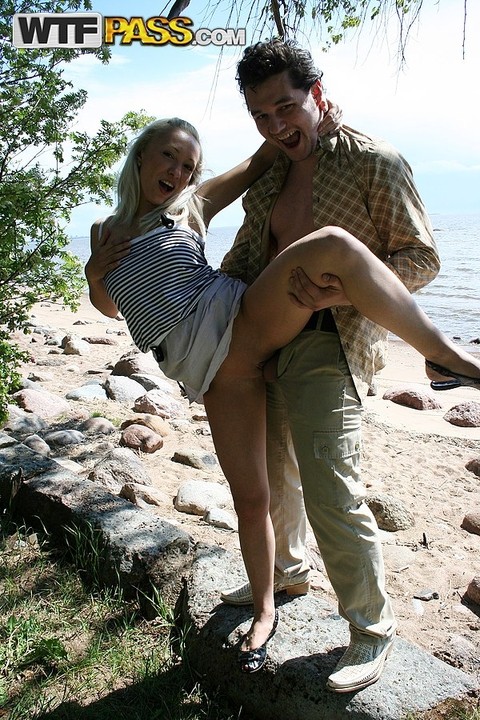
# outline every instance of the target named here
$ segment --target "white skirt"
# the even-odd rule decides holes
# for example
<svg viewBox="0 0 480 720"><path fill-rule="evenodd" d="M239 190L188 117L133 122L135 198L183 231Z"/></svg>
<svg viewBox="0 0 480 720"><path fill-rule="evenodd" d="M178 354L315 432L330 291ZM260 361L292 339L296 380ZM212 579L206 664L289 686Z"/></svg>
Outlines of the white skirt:
<svg viewBox="0 0 480 720"><path fill-rule="evenodd" d="M202 398L228 353L231 340L234 319L239 312L242 296L248 286L240 280L221 274L207 289L193 312L171 330L157 348L152 349L161 370L169 378L180 382L185 386L185 390L190 401L202 402Z"/></svg>

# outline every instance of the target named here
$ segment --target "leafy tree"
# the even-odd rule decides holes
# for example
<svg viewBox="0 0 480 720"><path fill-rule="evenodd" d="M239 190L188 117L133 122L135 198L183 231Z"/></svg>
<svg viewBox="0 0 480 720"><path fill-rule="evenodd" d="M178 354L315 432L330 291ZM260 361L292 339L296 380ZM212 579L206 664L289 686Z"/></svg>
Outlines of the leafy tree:
<svg viewBox="0 0 480 720"><path fill-rule="evenodd" d="M405 59L405 52L410 32L419 18L425 0L208 0L206 15L214 19L217 12L228 9L228 20L237 24L245 21L259 38L275 34L283 39L309 37L313 35L322 39L327 47L342 41L348 32L375 22L381 33L385 31L385 22L391 19L396 20L398 35L399 64L402 65ZM467 14L467 0L463 0L464 31L463 36L463 49L465 53L465 29ZM183 8L189 6L189 0L176 0L174 6L178 4ZM430 1L437 4L437 0Z"/></svg>
<svg viewBox="0 0 480 720"><path fill-rule="evenodd" d="M19 381L17 368L22 355L12 338L15 331L26 331L29 311L33 304L44 299L61 299L68 307L75 308L84 285L83 273L79 260L67 251L69 240L65 230L73 208L88 202L110 203L114 176L109 170L125 152L129 136L149 119L139 113L129 113L117 122L100 121L100 130L94 136L71 130L77 114L86 102L87 95L84 90L76 90L63 76L64 64L72 62L84 51L57 49L16 49L11 42L13 14L19 12L59 12L91 10L90 0L38 0L34 2L19 0L3 0L0 9L0 225L2 237L0 248L0 419L5 416L7 396ZM94 51L100 62L108 62L109 52L104 48Z"/></svg>

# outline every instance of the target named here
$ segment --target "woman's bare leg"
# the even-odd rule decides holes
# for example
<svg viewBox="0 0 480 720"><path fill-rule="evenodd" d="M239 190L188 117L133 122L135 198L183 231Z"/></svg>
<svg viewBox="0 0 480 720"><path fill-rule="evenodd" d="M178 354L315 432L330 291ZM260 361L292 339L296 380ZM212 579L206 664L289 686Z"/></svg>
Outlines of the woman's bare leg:
<svg viewBox="0 0 480 720"><path fill-rule="evenodd" d="M358 240L341 228L327 227L306 236L279 254L245 293L240 311L236 319L229 354L216 376L204 399L219 460L231 487L238 516L240 542L254 601L254 620L245 649L260 647L269 634L273 621L273 585L274 543L271 522L268 514L269 496L265 452L265 399L261 365L273 352L293 339L304 326L312 312L297 307L289 298L289 278L293 268L300 266L306 269L312 281L320 283L323 272L340 276L346 295L354 307L369 319L394 332L429 359L454 371L480 378L480 362L455 347L431 322L396 276Z"/></svg>
<svg viewBox="0 0 480 720"><path fill-rule="evenodd" d="M289 342L301 329L309 316L309 312L294 306L288 296L289 291L288 280L292 269L300 266L304 268L312 281L321 284L321 276L325 273L336 275L341 279L345 293L351 303L361 314L399 336L432 362L463 374L478 377L480 373L480 362L473 356L461 350L440 331L432 323L397 276L360 241L343 229L334 227L325 227L299 240L280 253L246 292L239 322L243 321L246 325L243 329L244 336L250 332L258 352L271 352Z"/></svg>
<svg viewBox="0 0 480 720"><path fill-rule="evenodd" d="M269 513L269 490L266 461L265 398L265 386L260 368L250 377L227 374L226 367L220 370L204 397L204 401L219 461L231 488L238 519L239 540L248 577L252 588L254 615L252 626L241 649L245 650L256 649L264 643L272 628L274 617L273 582L275 545L273 528Z"/></svg>

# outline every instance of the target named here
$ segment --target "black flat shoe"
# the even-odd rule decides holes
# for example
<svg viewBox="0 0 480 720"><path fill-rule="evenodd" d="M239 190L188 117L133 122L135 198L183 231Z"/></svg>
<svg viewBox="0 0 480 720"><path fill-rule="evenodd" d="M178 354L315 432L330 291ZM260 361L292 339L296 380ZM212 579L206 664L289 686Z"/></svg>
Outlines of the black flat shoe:
<svg viewBox="0 0 480 720"><path fill-rule="evenodd" d="M265 663L267 656L267 644L273 637L277 629L279 618L277 609L275 613L272 629L264 644L257 649L245 651L239 651L238 656L238 661L241 671L245 673L253 673L259 671ZM241 642L242 642L246 636L242 636Z"/></svg>
<svg viewBox="0 0 480 720"><path fill-rule="evenodd" d="M426 360L425 362L426 366L439 374L449 377L451 379L444 381L431 381L430 386L435 390L445 390L454 389L463 386L468 386L480 389L480 378L474 378L457 373L447 369L430 361Z"/></svg>

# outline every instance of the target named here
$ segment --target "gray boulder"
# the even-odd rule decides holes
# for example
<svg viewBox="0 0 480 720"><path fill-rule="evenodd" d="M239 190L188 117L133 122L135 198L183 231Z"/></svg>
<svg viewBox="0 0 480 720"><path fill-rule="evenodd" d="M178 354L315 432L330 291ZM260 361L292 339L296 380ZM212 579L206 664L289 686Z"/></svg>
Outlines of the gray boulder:
<svg viewBox="0 0 480 720"><path fill-rule="evenodd" d="M413 644L397 638L380 681L356 693L338 694L327 691L326 681L342 654L349 640L348 626L322 598L311 595L292 599L283 594L275 596L280 618L277 633L268 645L268 659L262 671L253 676L240 673L237 662L238 645L243 633L247 631L252 618L252 608L227 606L218 601L220 590L242 583L245 577L240 559L218 548L204 546L197 549L191 571L177 606L182 624L190 629L185 638L185 647L191 668L206 690L228 698L233 715L241 714L250 720L349 720L395 720L431 710L448 700L464 698L478 686L474 678L434 657Z"/></svg>
<svg viewBox="0 0 480 720"><path fill-rule="evenodd" d="M94 467L88 475L89 480L100 483L116 494L120 492L123 485L130 483L134 483L148 485L152 484L142 462L134 452L127 448L115 448L99 461Z"/></svg>

